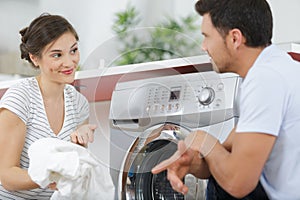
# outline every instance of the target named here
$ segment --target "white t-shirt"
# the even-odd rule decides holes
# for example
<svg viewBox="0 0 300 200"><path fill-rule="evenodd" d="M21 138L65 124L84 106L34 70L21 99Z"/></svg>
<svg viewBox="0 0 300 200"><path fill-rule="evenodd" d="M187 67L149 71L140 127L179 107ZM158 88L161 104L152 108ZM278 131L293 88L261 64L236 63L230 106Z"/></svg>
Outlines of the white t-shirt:
<svg viewBox="0 0 300 200"><path fill-rule="evenodd" d="M27 128L27 131L24 146L21 156L20 163L21 168L28 169L29 165L28 150L29 146L34 142L42 138L56 138L67 141L70 141L70 134L75 130L77 126L84 122L89 117L89 106L87 100L83 95L76 91L74 87L70 85L66 85L64 91L65 115L62 129L56 136L53 132L48 121L42 97L38 83L35 77L31 77L21 81L7 90L0 102L0 108L5 108L16 114L25 124ZM10 192L4 189L0 183L0 199L49 199L53 193L53 191L48 189L42 189L40 188L31 190L23 191Z"/></svg>
<svg viewBox="0 0 300 200"><path fill-rule="evenodd" d="M240 117L237 126L236 132L259 132L273 135L277 137L275 144L269 157L264 167L260 180L270 199L286 200L291 199L291 200L300 199L300 106L300 63L294 60L285 52L280 50L273 45L264 49L246 76L241 86L240 99Z"/></svg>

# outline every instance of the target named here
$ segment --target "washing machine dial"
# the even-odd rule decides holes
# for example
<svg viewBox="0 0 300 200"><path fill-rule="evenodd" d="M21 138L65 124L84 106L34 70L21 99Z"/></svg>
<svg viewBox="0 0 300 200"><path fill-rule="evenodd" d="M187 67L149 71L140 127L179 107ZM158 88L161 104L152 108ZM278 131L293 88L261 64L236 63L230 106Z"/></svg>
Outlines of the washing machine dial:
<svg viewBox="0 0 300 200"><path fill-rule="evenodd" d="M214 88L208 87L204 87L200 92L198 98L198 102L199 100L200 104L204 105L208 105L213 101L215 97L215 93L213 89Z"/></svg>

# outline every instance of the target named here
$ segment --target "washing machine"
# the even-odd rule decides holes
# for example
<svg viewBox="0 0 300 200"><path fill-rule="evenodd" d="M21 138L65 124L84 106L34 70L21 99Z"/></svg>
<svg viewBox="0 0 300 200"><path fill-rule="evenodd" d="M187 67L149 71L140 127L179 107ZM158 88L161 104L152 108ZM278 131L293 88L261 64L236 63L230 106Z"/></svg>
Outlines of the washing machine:
<svg viewBox="0 0 300 200"><path fill-rule="evenodd" d="M204 130L218 138L222 142L224 141L238 120L238 112L236 104L237 101L239 84L241 80L238 75L231 73L218 74L212 71L201 72L168 76L123 82L117 83L111 99L110 116L110 172L116 188L116 199L129 200L176 199L205 199L206 180L198 179L191 175L186 175L183 180L189 188L188 195L183 195L174 191L166 177L166 171L153 175L150 171L155 165L168 158L177 150L177 144L179 140L183 140L187 135L196 130Z"/></svg>

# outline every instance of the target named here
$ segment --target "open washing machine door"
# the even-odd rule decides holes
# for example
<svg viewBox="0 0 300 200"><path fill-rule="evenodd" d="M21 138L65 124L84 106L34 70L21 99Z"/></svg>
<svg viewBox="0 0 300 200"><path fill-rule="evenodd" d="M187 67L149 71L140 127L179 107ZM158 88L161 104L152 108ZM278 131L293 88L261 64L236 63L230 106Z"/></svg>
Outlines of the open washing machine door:
<svg viewBox="0 0 300 200"><path fill-rule="evenodd" d="M119 177L120 187L118 193L123 195L117 199L129 200L172 199L176 200L179 199L205 199L206 181L198 179L191 175L187 175L184 179L185 184L189 187L189 192L185 196L173 190L167 178L167 172L164 171L156 175L152 174L151 170L154 166L173 155L176 151L178 141L185 138L191 131L184 127L174 124L167 124L159 124L148 129L139 136L133 144L123 162L123 170L121 170Z"/></svg>

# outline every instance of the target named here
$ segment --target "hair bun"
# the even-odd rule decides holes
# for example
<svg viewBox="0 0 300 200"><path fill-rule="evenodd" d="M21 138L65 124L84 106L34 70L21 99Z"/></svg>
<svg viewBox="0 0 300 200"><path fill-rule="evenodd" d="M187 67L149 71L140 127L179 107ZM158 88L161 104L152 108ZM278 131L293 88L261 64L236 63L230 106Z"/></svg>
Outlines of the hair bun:
<svg viewBox="0 0 300 200"><path fill-rule="evenodd" d="M28 36L26 34L28 31L28 27L21 29L19 32L22 37L21 36L21 41L22 41L20 45L21 54L21 58L26 60L30 62L31 62L30 58L29 57L29 53L26 43L28 39Z"/></svg>
<svg viewBox="0 0 300 200"><path fill-rule="evenodd" d="M26 34L28 30L28 27L21 29L19 32L22 37L21 39L23 43L26 43L27 39Z"/></svg>
<svg viewBox="0 0 300 200"><path fill-rule="evenodd" d="M26 59L27 61L31 62L29 55L28 49L27 48L25 44L23 43L21 43L20 46L21 53L21 57L22 59Z"/></svg>

